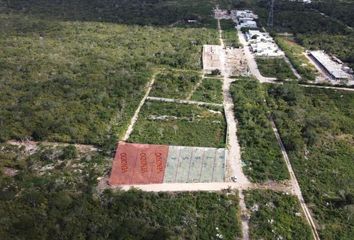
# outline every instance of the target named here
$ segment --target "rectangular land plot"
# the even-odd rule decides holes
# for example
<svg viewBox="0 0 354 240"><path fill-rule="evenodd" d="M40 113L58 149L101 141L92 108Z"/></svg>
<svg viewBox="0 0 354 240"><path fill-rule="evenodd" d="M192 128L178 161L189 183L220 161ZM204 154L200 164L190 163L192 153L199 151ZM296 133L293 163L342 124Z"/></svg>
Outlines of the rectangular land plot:
<svg viewBox="0 0 354 240"><path fill-rule="evenodd" d="M158 183L162 183L164 176L168 151L168 146L162 145L131 144L122 142L119 142L118 146L113 164L111 175L109 181L110 185L120 185L139 184Z"/></svg>
<svg viewBox="0 0 354 240"><path fill-rule="evenodd" d="M167 69L157 74L155 78L155 82L152 88L150 95L154 97L172 98L179 99L186 99L191 91L192 91L194 87L201 79L201 74L197 71L183 71Z"/></svg>
<svg viewBox="0 0 354 240"><path fill-rule="evenodd" d="M182 147L180 150L179 164L178 165L176 177L176 182L181 182L181 183L189 181L188 180L188 175L191 161L193 153L193 148L187 147Z"/></svg>
<svg viewBox="0 0 354 240"><path fill-rule="evenodd" d="M222 83L221 79L213 78L204 78L200 86L197 88L192 97L191 100L214 103L222 103L223 101L222 88Z"/></svg>
<svg viewBox="0 0 354 240"><path fill-rule="evenodd" d="M168 157L166 165L166 172L163 183L169 183L173 182L180 183L187 183L210 182L223 182L225 174L225 149L209 148L190 147L186 147L170 146L169 151Z"/></svg>
<svg viewBox="0 0 354 240"><path fill-rule="evenodd" d="M222 148L225 146L226 126L223 109L219 107L205 107L193 105L189 105L174 103L167 103L163 102L147 101L143 107L133 131L128 141L131 142L137 142L151 144L163 144L177 146L193 146Z"/></svg>

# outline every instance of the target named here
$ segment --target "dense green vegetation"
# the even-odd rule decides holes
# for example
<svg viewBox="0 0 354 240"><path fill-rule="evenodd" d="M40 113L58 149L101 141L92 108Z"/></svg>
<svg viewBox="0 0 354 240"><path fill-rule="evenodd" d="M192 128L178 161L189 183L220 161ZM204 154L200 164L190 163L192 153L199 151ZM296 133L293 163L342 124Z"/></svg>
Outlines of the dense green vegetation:
<svg viewBox="0 0 354 240"><path fill-rule="evenodd" d="M265 77L274 77L278 80L281 80L296 79L289 65L285 61L283 58L277 58L269 59L257 58L256 60L260 73Z"/></svg>
<svg viewBox="0 0 354 240"><path fill-rule="evenodd" d="M241 157L245 165L243 169L250 179L255 182L262 182L272 180L283 180L288 179L288 173L278 144L272 129L268 118L269 110L264 101L266 96L265 95L263 87L255 80L248 79L237 81L232 85L231 91L235 104L235 112L239 127L237 133L242 150Z"/></svg>
<svg viewBox="0 0 354 240"><path fill-rule="evenodd" d="M269 191L254 190L252 191L247 191L245 195L246 207L251 211L250 226L250 235L251 239L262 239L266 240L283 239L289 239L308 240L313 239L312 236L310 227L304 218L298 201L295 196L290 196L284 193L280 193Z"/></svg>
<svg viewBox="0 0 354 240"><path fill-rule="evenodd" d="M352 27L354 27L354 21L353 23L354 15L354 1L350 0L341 1L329 0L323 0L318 2L314 2L311 6L311 7L320 11L328 15L329 16L339 20L348 25Z"/></svg>
<svg viewBox="0 0 354 240"><path fill-rule="evenodd" d="M305 49L293 41L285 37L283 37L277 36L275 39L278 45L285 53L289 60L297 71L301 76L304 81L314 81L316 78L317 71L315 67L313 66L305 55Z"/></svg>
<svg viewBox="0 0 354 240"><path fill-rule="evenodd" d="M224 43L226 47L233 47L235 48L240 47L239 39L238 38L237 31L235 28L235 23L231 20L220 20L221 28L223 30L222 35L223 33L222 38L224 39Z"/></svg>
<svg viewBox="0 0 354 240"><path fill-rule="evenodd" d="M217 42L217 29L195 28L155 27L93 22L99 18L91 18L88 9L95 0L79 11L75 4L83 4L83 1L41 1L8 1L4 4L12 8L1 8L0 19L0 87L2 93L0 97L0 141L11 139L27 139L85 143L105 145L114 143L119 135L125 131L128 122L143 94L143 90L155 67L168 67L199 70L201 66L200 53L203 44ZM92 20L91 22L69 21L71 16L76 20ZM133 8L134 2L123 1L126 5ZM112 1L120 5L122 1ZM76 9L76 16L71 10ZM54 11L53 18L48 18ZM103 11L102 16L109 14Z"/></svg>
<svg viewBox="0 0 354 240"><path fill-rule="evenodd" d="M128 141L141 143L158 144L164 144L188 146L217 147L224 147L225 143L225 139L226 125L222 109L201 107L197 106L171 103L153 102L147 102L140 113L139 118L135 126L132 134Z"/></svg>
<svg viewBox="0 0 354 240"><path fill-rule="evenodd" d="M352 19L353 2L333 1L322 1L318 4L304 4L300 2L281 0L275 1L274 18L274 27L268 30L272 32L287 32L294 33L296 41L301 45L308 49L321 49L335 55L354 68L354 30L347 27L343 22L350 25L346 19ZM254 0L246 2L247 7L251 7L259 14L261 24L265 27L268 17L268 0ZM324 11L328 14L334 16L333 18L322 15L317 9ZM336 18L340 19L344 22L338 21ZM347 16L345 12L350 12Z"/></svg>
<svg viewBox="0 0 354 240"><path fill-rule="evenodd" d="M312 211L318 223L318 229L322 239L351 239L354 234L354 171L353 167L354 145L354 93L312 88L302 88L296 85L270 85L268 91L270 98L268 102L272 109L274 118L300 184L305 200Z"/></svg>
<svg viewBox="0 0 354 240"><path fill-rule="evenodd" d="M154 84L151 91L150 95L155 97L159 97L181 99L186 99L192 91L197 83L201 80L201 73L194 71L183 71L166 69L156 75Z"/></svg>
<svg viewBox="0 0 354 240"><path fill-rule="evenodd" d="M223 101L222 88L222 83L221 79L205 78L204 78L201 84L196 90L193 95L191 99L192 100L214 103L220 103L220 105Z"/></svg>
<svg viewBox="0 0 354 240"><path fill-rule="evenodd" d="M107 190L102 193L96 192L97 177L102 176L112 162L96 152L81 152L72 146L64 147L56 147L42 146L30 153L23 148L1 144L0 149L0 239L38 240L51 239L123 239L142 239L146 240L167 239L212 239L219 233L223 238L231 240L241 236L238 201L237 193L226 194L220 193L147 193L134 190L126 192L117 191L113 192ZM17 171L15 176L9 176L5 174L5 167L10 168Z"/></svg>

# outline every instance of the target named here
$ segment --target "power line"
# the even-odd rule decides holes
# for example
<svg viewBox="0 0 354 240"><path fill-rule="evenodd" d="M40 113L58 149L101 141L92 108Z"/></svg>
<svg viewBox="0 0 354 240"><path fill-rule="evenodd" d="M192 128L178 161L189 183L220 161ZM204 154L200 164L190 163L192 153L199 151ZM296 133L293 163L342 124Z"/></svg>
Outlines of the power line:
<svg viewBox="0 0 354 240"><path fill-rule="evenodd" d="M267 23L268 27L273 27L274 15L274 4L275 0L268 0L270 1L269 4L269 12L268 21Z"/></svg>

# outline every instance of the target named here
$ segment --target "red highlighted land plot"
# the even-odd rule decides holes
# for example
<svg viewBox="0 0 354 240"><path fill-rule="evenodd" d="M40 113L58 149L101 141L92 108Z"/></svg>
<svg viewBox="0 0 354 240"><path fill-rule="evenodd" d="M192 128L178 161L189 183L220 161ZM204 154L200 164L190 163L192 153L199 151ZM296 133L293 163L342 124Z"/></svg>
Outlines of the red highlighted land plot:
<svg viewBox="0 0 354 240"><path fill-rule="evenodd" d="M109 181L110 185L126 185L141 184L162 183L164 178L165 170L169 147L165 145L132 144L123 142L119 142L114 161L111 174Z"/></svg>

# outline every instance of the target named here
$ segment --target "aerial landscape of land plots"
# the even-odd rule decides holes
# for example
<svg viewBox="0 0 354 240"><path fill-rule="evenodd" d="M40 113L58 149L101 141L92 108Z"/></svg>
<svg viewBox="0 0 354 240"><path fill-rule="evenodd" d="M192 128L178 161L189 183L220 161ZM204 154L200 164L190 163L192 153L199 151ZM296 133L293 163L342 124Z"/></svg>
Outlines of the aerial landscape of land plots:
<svg viewBox="0 0 354 240"><path fill-rule="evenodd" d="M352 240L354 235L354 80L353 76L354 60L354 1L220 0L102 0L22 0L0 1L0 239L38 240L43 239L181 239L268 240L297 239Z"/></svg>

